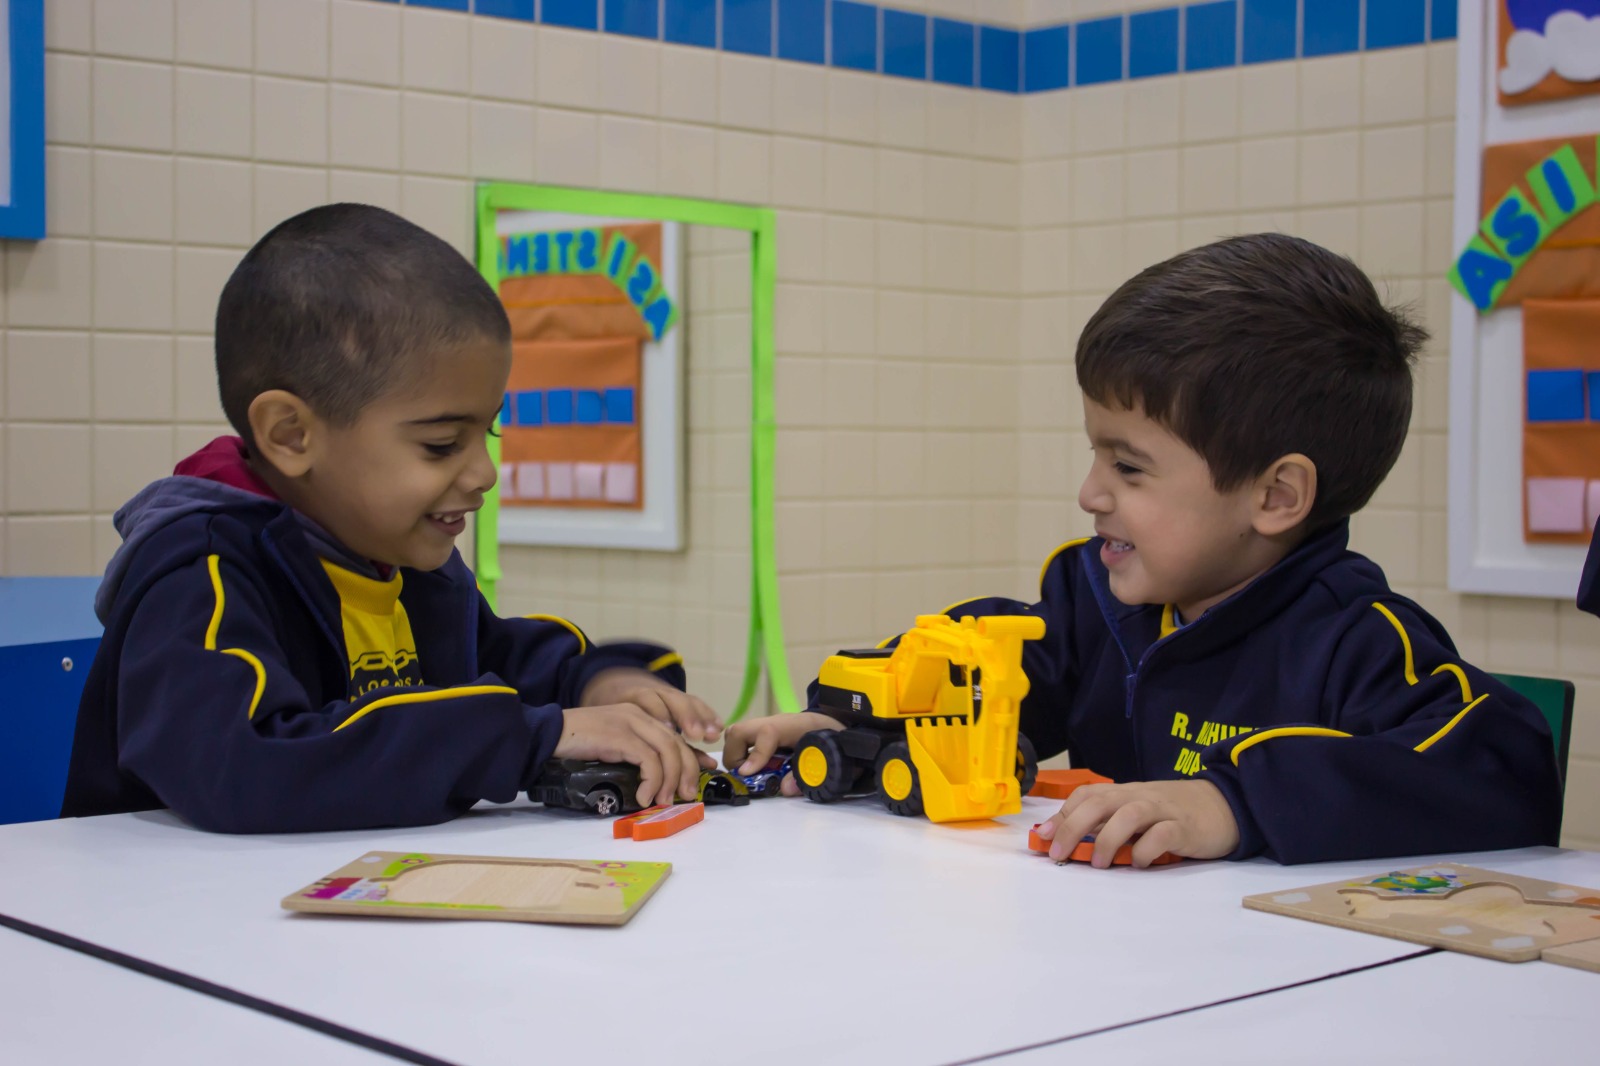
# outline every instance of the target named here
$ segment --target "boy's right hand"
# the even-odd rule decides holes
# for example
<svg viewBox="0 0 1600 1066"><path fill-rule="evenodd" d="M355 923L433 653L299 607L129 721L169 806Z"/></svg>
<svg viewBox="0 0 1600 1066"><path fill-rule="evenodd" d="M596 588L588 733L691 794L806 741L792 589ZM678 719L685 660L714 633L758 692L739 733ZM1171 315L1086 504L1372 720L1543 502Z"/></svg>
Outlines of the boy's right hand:
<svg viewBox="0 0 1600 1066"><path fill-rule="evenodd" d="M779 750L793 748L806 733L821 729L842 730L843 724L820 712L780 713L780 714L738 722L728 728L724 736L723 765L741 775L753 774L766 765ZM793 775L785 775L782 785L783 795L798 795L799 791Z"/></svg>
<svg viewBox="0 0 1600 1066"><path fill-rule="evenodd" d="M636 799L642 807L675 803L675 795L689 801L697 796L700 770L715 768L713 758L690 747L676 732L632 703L564 709L562 735L553 756L638 765L642 781Z"/></svg>

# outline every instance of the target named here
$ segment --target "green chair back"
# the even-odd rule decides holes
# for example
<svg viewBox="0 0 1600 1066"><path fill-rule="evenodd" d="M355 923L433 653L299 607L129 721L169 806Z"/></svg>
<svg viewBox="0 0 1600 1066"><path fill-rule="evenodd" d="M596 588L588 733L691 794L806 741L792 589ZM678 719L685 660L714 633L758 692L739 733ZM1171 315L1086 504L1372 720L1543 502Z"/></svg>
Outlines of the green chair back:
<svg viewBox="0 0 1600 1066"><path fill-rule="evenodd" d="M1558 679L1508 674L1493 674L1495 678L1534 703L1549 724L1556 749L1560 778L1564 785L1567 769L1575 689L1572 682Z"/></svg>

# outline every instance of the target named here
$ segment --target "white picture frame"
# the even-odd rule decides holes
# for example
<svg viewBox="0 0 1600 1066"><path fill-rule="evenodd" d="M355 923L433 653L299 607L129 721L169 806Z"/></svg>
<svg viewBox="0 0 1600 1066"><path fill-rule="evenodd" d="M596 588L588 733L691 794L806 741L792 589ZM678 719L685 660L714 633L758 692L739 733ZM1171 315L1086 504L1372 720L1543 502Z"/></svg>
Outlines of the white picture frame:
<svg viewBox="0 0 1600 1066"><path fill-rule="evenodd" d="M1522 524L1523 357L1521 308L1508 306L1481 315L1463 295L1451 293L1448 512L1448 586L1455 591L1496 595L1574 598L1586 552L1584 546L1525 542ZM1461 0L1458 33L1455 195L1452 218L1453 250L1458 253L1476 233L1482 216L1482 154L1487 145L1600 133L1600 97L1592 96L1508 108L1500 107L1496 87L1498 60L1497 0Z"/></svg>

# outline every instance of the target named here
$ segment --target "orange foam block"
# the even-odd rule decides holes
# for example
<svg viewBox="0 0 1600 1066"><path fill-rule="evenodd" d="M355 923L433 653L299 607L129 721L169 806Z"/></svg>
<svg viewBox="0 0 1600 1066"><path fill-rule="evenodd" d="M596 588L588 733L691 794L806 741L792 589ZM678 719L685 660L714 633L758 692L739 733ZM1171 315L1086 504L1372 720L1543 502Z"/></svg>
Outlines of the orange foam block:
<svg viewBox="0 0 1600 1066"><path fill-rule="evenodd" d="M670 836L702 821L704 817L704 804L699 802L654 807L617 819L613 826L613 839L651 840Z"/></svg>
<svg viewBox="0 0 1600 1066"><path fill-rule="evenodd" d="M1093 837L1088 837L1076 845L1068 857L1070 861L1088 863L1092 861L1094 844ZM1029 832L1028 846L1031 850L1041 853L1048 853L1051 842L1039 837L1036 824ZM1112 865L1132 865L1132 844L1126 844L1117 849L1112 861ZM1152 866L1165 865L1181 861L1181 857L1168 853L1164 853L1151 862Z"/></svg>
<svg viewBox="0 0 1600 1066"><path fill-rule="evenodd" d="M1064 770L1042 770L1038 772L1034 783L1028 794L1032 796L1057 799L1067 799L1076 788L1087 784L1112 783L1111 779L1086 769L1066 769Z"/></svg>

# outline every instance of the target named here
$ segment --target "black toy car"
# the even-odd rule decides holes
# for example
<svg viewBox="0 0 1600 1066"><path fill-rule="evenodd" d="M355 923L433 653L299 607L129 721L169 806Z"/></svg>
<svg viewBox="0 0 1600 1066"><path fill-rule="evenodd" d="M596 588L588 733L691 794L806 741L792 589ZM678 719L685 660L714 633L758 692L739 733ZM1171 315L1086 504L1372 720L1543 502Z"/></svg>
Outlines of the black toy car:
<svg viewBox="0 0 1600 1066"><path fill-rule="evenodd" d="M743 806L750 802L750 793L744 782L736 776L725 771L709 770L702 770L699 778L698 799L707 805L722 805Z"/></svg>
<svg viewBox="0 0 1600 1066"><path fill-rule="evenodd" d="M615 764L577 759L550 759L543 767L528 793L531 800L553 806L589 811L604 816L613 816L641 810L636 798L641 783L638 768L630 764Z"/></svg>

